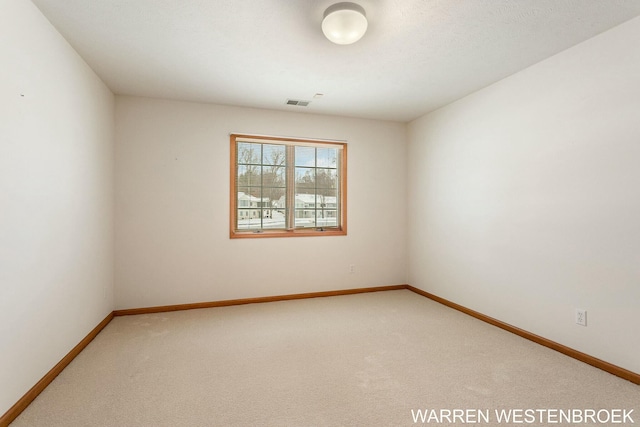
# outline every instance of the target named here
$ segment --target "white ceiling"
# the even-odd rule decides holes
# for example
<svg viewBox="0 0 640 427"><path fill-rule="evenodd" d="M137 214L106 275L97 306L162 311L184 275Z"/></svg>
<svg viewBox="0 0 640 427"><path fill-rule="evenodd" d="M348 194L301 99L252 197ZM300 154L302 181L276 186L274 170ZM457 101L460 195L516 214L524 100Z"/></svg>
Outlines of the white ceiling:
<svg viewBox="0 0 640 427"><path fill-rule="evenodd" d="M402 121L409 121L488 85L632 18L640 15L640 0L356 0L367 11L369 30L355 45L339 46L327 41L320 30L324 9L340 0L32 0L44 14L115 93L253 107ZM286 106L287 98L312 101L308 107ZM319 99L312 98L317 92L325 95Z"/></svg>

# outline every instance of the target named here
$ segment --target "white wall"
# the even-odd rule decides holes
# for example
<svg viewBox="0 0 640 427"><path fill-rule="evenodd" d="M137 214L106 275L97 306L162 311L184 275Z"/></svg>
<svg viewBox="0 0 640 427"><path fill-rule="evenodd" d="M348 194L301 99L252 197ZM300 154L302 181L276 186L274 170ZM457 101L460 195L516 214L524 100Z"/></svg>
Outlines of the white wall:
<svg viewBox="0 0 640 427"><path fill-rule="evenodd" d="M405 195L406 129L405 124L243 108L118 96L116 100L116 309L334 290L406 283L406 199ZM348 236L245 239L229 239L229 203L230 151L229 135L233 132L348 140ZM349 264L355 264L356 274L348 274Z"/></svg>
<svg viewBox="0 0 640 427"><path fill-rule="evenodd" d="M113 136L114 98L110 92L31 2L20 0L4 0L0 17L0 181L0 414L4 413L111 311L113 304Z"/></svg>
<svg viewBox="0 0 640 427"><path fill-rule="evenodd" d="M640 17L611 30L409 124L408 172L410 284L511 324L631 370L640 373L640 175ZM574 325L574 307L588 309L588 328Z"/></svg>

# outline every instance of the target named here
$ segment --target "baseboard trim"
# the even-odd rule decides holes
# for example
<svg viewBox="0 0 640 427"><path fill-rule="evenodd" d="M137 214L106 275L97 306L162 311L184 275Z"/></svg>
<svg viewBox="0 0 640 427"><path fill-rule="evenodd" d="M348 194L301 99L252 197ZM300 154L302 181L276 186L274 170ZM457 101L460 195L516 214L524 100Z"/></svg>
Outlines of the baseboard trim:
<svg viewBox="0 0 640 427"><path fill-rule="evenodd" d="M505 330L576 359L619 377L640 385L640 374L628 370L553 341L516 327L445 299L407 284L405 288L425 297L490 324Z"/></svg>
<svg viewBox="0 0 640 427"><path fill-rule="evenodd" d="M185 310L239 305L282 301L312 298L336 296L375 292L407 289L407 284L340 290L317 292L295 294L239 299L195 303L137 308L116 310L112 313L116 316L120 316L144 314Z"/></svg>
<svg viewBox="0 0 640 427"><path fill-rule="evenodd" d="M104 319L61 360L47 373L0 418L0 427L6 427L26 409L29 405L64 369L98 334L114 317L112 312Z"/></svg>

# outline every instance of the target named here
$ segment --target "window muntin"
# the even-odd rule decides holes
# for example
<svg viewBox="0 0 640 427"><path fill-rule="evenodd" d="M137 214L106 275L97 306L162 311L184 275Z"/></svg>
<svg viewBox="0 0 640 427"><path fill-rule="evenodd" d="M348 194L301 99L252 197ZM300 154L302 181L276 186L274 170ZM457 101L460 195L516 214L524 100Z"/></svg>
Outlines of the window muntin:
<svg viewBox="0 0 640 427"><path fill-rule="evenodd" d="M301 235L346 235L346 144L337 142L242 135L233 134L231 138L231 237L271 237Z"/></svg>

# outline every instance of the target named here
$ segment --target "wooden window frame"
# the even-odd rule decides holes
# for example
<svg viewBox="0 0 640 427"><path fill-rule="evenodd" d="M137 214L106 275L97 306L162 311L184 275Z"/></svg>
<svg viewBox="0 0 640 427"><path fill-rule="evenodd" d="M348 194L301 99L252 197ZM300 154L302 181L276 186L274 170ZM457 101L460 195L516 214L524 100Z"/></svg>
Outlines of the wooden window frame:
<svg viewBox="0 0 640 427"><path fill-rule="evenodd" d="M299 237L322 236L343 236L347 234L347 144L343 142L323 140L241 134L230 134L230 239L247 238ZM329 146L340 147L341 155L339 167L339 187L338 196L340 205L338 214L339 222L338 227L325 228L298 228L278 229L240 230L236 229L237 217L237 146L238 142L246 142L247 140L263 144L274 143L281 143L288 146L302 146L307 145L316 147L323 146ZM290 185L287 188L287 200L295 200L295 187ZM294 167L287 166L288 174L293 174ZM290 176L286 180L291 181ZM295 209L295 201L293 203Z"/></svg>

